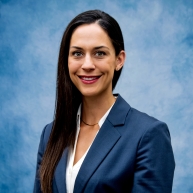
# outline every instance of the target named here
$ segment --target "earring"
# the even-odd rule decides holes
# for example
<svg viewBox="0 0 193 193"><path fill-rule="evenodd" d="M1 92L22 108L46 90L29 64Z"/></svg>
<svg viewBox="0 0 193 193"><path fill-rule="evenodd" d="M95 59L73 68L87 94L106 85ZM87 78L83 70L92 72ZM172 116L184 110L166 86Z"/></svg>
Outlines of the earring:
<svg viewBox="0 0 193 193"><path fill-rule="evenodd" d="M119 71L119 67L116 67L116 71Z"/></svg>

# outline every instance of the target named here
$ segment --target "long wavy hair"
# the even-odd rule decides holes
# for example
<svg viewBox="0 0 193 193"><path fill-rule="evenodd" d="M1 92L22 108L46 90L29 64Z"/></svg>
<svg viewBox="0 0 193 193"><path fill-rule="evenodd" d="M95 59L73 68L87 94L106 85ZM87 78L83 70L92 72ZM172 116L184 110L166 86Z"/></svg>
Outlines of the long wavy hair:
<svg viewBox="0 0 193 193"><path fill-rule="evenodd" d="M46 149L42 159L42 161L39 172L40 176L41 185L41 189L43 193L52 193L52 181L55 169L61 157L64 150L67 146L74 146L75 137L76 131L76 117L77 111L82 99L81 93L79 91L74 85L71 80L69 75L68 62L69 46L72 34L77 27L81 25L86 24L97 23L102 29L106 31L114 47L116 56L120 53L121 50L124 50L124 43L122 33L119 25L116 20L106 13L102 11L98 10L91 10L82 13L76 16L68 25L63 35L60 47L58 62L57 77L56 97L55 108L55 112L52 130L50 135ZM121 73L122 69L114 72L114 76L112 82L112 89L114 89L119 78Z"/></svg>

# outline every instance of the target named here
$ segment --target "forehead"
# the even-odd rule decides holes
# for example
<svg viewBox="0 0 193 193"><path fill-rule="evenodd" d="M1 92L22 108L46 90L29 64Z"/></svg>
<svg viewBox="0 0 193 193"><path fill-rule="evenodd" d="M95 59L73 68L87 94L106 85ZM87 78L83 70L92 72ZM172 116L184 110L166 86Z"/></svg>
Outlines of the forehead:
<svg viewBox="0 0 193 193"><path fill-rule="evenodd" d="M92 44L98 44L96 45L104 44L112 47L113 46L109 37L107 33L100 25L96 23L91 23L93 24L84 24L77 27L72 34L70 42L70 46L74 45L75 44L87 45Z"/></svg>

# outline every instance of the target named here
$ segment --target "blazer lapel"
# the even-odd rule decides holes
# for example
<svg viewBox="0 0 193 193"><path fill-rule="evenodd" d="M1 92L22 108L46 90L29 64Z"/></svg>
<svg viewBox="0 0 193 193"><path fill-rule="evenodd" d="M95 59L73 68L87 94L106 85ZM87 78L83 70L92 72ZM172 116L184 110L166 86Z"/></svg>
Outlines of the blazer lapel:
<svg viewBox="0 0 193 193"><path fill-rule="evenodd" d="M105 121L105 122L101 128L100 131L96 137L85 158L80 169L75 182L74 193L78 193L83 192L83 190L86 184L91 176L92 175L103 160L105 157L113 147L120 137L120 135L116 130L112 128L112 126L109 122ZM109 130L114 130L110 132L109 131Z"/></svg>
<svg viewBox="0 0 193 193"><path fill-rule="evenodd" d="M97 169L101 163L105 158L107 155L115 145L120 138L121 136L117 129L115 127L119 125L124 125L126 116L128 112L128 104L124 101L120 95L119 95L106 120L100 129L99 133L97 135L84 160L78 174L76 178L74 189L74 193L78 193L83 192L87 182L92 175ZM118 112L120 116L119 115L117 119L117 114Z"/></svg>
<svg viewBox="0 0 193 193"><path fill-rule="evenodd" d="M58 193L66 193L66 168L67 162L68 152L68 148L65 148L65 149L61 158L56 168L54 177L55 177L56 184L58 189Z"/></svg>

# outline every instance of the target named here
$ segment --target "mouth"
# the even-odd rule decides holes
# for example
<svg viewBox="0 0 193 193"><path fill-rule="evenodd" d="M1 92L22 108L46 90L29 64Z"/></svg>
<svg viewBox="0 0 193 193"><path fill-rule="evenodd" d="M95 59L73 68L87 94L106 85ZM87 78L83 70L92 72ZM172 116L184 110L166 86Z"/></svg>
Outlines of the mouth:
<svg viewBox="0 0 193 193"><path fill-rule="evenodd" d="M84 84L92 84L98 81L98 80L101 76L102 75L98 76L78 76Z"/></svg>

